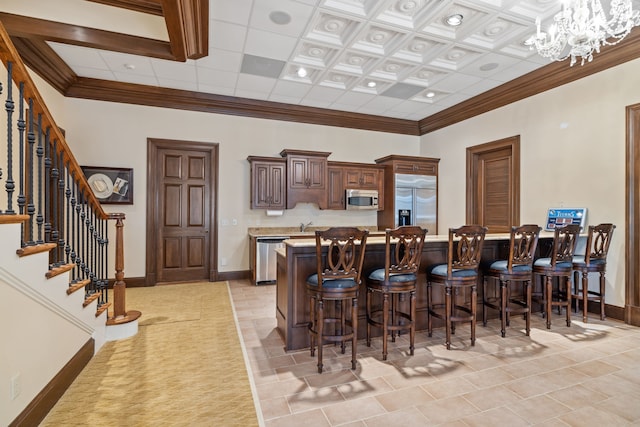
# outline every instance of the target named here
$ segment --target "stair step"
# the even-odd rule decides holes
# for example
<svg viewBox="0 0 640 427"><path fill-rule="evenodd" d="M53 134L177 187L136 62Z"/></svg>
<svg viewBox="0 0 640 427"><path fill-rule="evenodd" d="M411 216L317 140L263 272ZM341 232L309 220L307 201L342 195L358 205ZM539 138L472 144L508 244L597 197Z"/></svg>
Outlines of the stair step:
<svg viewBox="0 0 640 427"><path fill-rule="evenodd" d="M96 313L96 317L100 316L103 312L107 310L112 304L113 303L108 302L106 303L105 303L97 309Z"/></svg>
<svg viewBox="0 0 640 427"><path fill-rule="evenodd" d="M73 264L67 264L57 267L56 267L48 271L45 275L47 278L51 278L72 270L77 265Z"/></svg>
<svg viewBox="0 0 640 427"><path fill-rule="evenodd" d="M48 252L57 247L57 244L53 243L43 243L45 244L40 244L29 246L16 250L16 254L20 257L26 256L38 253Z"/></svg>
<svg viewBox="0 0 640 427"><path fill-rule="evenodd" d="M78 290L82 289L92 281L90 279L86 279L69 286L69 287L66 292L69 295Z"/></svg>
<svg viewBox="0 0 640 427"><path fill-rule="evenodd" d="M25 222L29 220L29 215L5 214L1 215L0 216L0 224L12 224L21 223Z"/></svg>
<svg viewBox="0 0 640 427"><path fill-rule="evenodd" d="M97 292L96 292L85 299L83 303L83 307L85 307L92 303L94 301L99 298L100 294Z"/></svg>

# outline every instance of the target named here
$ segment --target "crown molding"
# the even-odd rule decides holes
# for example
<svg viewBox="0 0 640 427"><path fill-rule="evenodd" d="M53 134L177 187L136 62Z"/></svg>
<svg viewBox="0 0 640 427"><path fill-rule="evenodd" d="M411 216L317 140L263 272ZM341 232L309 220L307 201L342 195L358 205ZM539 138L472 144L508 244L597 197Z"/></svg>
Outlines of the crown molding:
<svg viewBox="0 0 640 427"><path fill-rule="evenodd" d="M70 97L176 109L276 120L358 129L418 136L418 122L415 121L311 107L243 98L143 85L77 77L77 81L67 89L64 95Z"/></svg>
<svg viewBox="0 0 640 427"><path fill-rule="evenodd" d="M420 134L423 135L515 102L591 75L640 57L640 29L629 35L624 41L616 45L603 48L601 52L595 55L593 61L582 66L578 65L571 67L567 61L552 63L458 104L447 109L422 119L419 122Z"/></svg>

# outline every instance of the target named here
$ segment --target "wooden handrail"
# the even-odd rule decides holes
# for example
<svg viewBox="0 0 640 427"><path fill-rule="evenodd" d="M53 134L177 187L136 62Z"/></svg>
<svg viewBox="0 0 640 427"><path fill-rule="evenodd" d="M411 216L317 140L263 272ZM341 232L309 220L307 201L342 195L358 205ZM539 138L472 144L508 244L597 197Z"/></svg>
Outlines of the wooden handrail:
<svg viewBox="0 0 640 427"><path fill-rule="evenodd" d="M7 84L10 89L17 85L20 89L18 129L19 135L19 156L14 154L16 144L13 140L10 126L7 140L9 172L7 179L8 207L12 207L13 193L15 187L11 167L18 159L21 164L18 176L31 176L30 186L23 183L22 178L16 189L18 195L16 199L21 209L17 215L12 208L0 216L0 223L24 222L18 254L22 256L50 249L48 277L72 270L69 292L88 286L85 298L85 305L98 298L98 312L104 312L107 306L108 263L107 256L107 221L115 221L115 253L114 315L107 320L107 325L127 323L136 319L142 314L137 311L125 311L124 253L124 213L106 213L90 187L62 132L55 122L5 28L0 21L0 57L8 72L9 77ZM30 139L28 148L24 147L25 124L23 117L25 110L23 100L28 100L29 118L28 138L33 138L34 124L32 117L37 116L38 152L34 151L34 141ZM8 91L6 108L10 118L13 113L13 93ZM38 199L34 204L33 175L37 175ZM38 155L37 174L31 169L34 165L33 158ZM44 146L39 137L46 133ZM45 172L51 175L44 177L42 173L43 162ZM35 222L37 231L32 227Z"/></svg>
<svg viewBox="0 0 640 427"><path fill-rule="evenodd" d="M100 203L91 190L82 170L73 156L69 154L72 152L67 144L64 136L55 122L43 99L41 97L22 60L15 60L21 57L11 41L10 36L0 21L0 58L6 67L12 61L13 75L16 81L25 81L24 90L25 97L30 98L34 100L33 109L35 114L42 113L43 125L44 128L50 127L53 139L58 141L57 147L58 153L63 152L68 154L66 157L69 163L68 168L73 175L78 178L78 184L82 190L88 202L96 212L100 219L107 219L108 215L104 211Z"/></svg>

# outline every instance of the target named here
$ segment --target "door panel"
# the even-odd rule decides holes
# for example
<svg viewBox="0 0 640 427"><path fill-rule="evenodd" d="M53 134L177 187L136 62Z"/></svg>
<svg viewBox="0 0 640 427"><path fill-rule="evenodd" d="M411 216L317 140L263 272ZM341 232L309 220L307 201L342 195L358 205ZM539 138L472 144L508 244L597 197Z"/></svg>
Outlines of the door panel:
<svg viewBox="0 0 640 427"><path fill-rule="evenodd" d="M520 191L519 187L520 177L519 136L513 137L476 146L467 149L467 211L466 220L468 224L480 224L488 227L491 233L509 232L511 226L519 225L519 220Z"/></svg>
<svg viewBox="0 0 640 427"><path fill-rule="evenodd" d="M193 227L198 226L203 226L204 222L206 197L203 186L189 186L189 205L187 210L189 217L189 226Z"/></svg>
<svg viewBox="0 0 640 427"><path fill-rule="evenodd" d="M152 216L149 220L147 235L150 242L155 242L155 246L148 247L147 259L148 277L155 278L154 282L170 282L200 280L216 280L215 267L215 251L214 238L210 232L213 221L215 164L216 148L210 144L185 143L184 145L177 141L150 140L149 161L150 165L149 180L149 193L155 192L148 196L148 208ZM151 144L156 141L161 142L151 149Z"/></svg>
<svg viewBox="0 0 640 427"><path fill-rule="evenodd" d="M163 223L165 227L173 226L178 227L180 226L181 216L180 208L181 204L181 186L177 185L167 185L164 187L165 191L164 200L163 207L164 205L163 216L164 220Z"/></svg>
<svg viewBox="0 0 640 427"><path fill-rule="evenodd" d="M480 193L482 207L481 211L482 221L481 223L494 230L506 225L509 226L511 215L511 207L509 202L511 198L510 182L512 181L512 175L510 165L510 151L506 153L500 153L500 157L494 158L489 155L480 155L480 163L483 170L482 176L485 178L481 184L483 187Z"/></svg>

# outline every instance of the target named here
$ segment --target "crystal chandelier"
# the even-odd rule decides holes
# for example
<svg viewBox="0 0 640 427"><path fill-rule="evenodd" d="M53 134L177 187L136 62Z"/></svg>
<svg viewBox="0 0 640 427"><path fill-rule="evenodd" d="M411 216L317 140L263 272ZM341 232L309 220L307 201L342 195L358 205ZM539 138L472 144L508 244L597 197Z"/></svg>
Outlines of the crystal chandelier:
<svg viewBox="0 0 640 427"><path fill-rule="evenodd" d="M601 46L614 45L623 40L631 31L633 27L640 24L640 12L632 9L632 0L611 0L610 18L605 14L600 0L564 0L561 11L555 15L554 20L547 33L541 32L540 23L540 18L536 19L537 33L529 38L525 43L538 51L541 56L549 58L554 61L562 61L571 57L570 66L574 65L579 57L582 64L592 61L594 51L599 53Z"/></svg>

